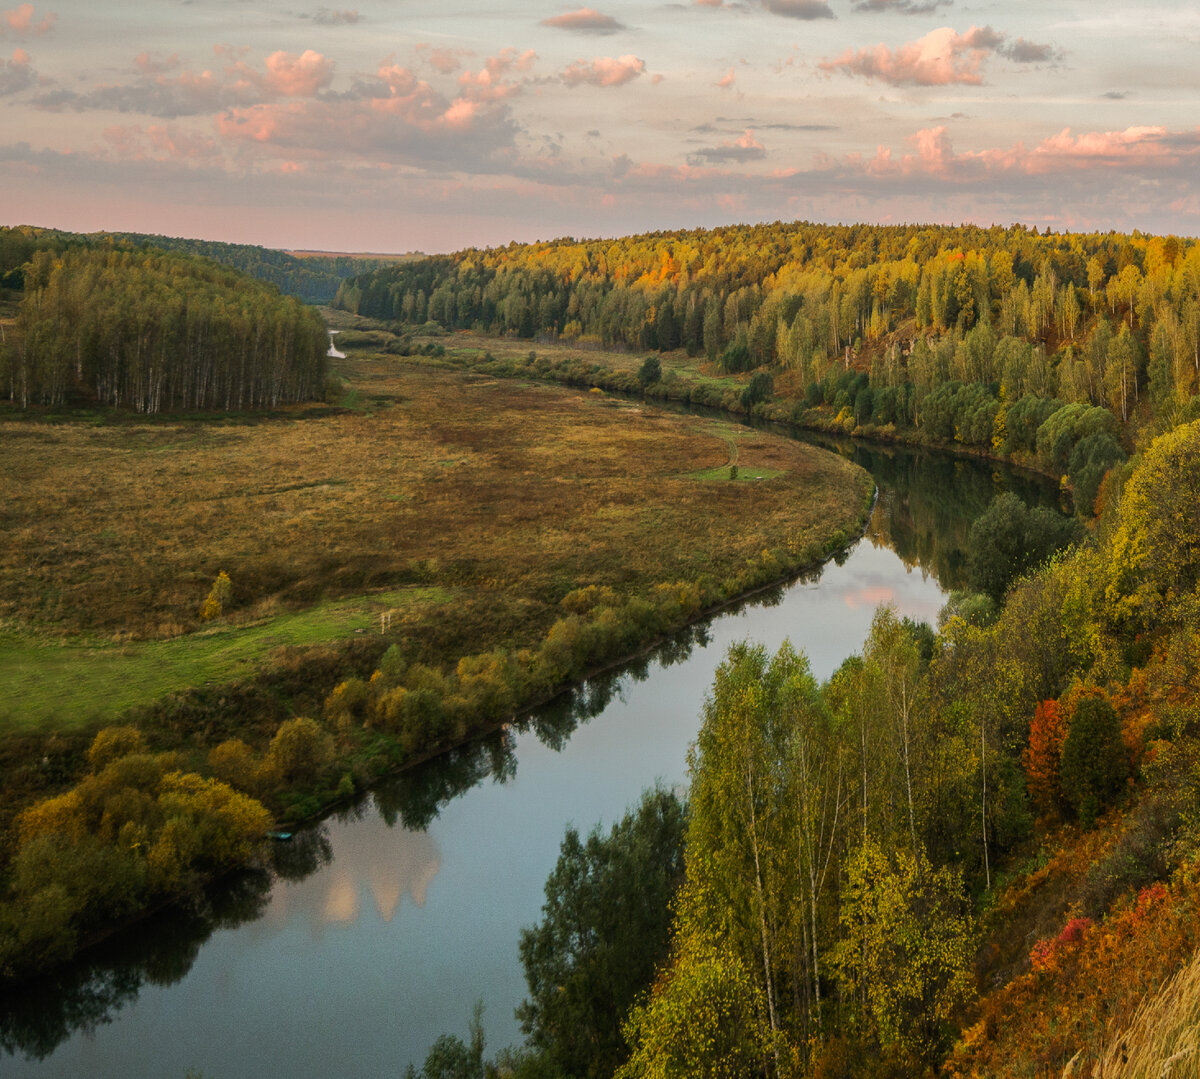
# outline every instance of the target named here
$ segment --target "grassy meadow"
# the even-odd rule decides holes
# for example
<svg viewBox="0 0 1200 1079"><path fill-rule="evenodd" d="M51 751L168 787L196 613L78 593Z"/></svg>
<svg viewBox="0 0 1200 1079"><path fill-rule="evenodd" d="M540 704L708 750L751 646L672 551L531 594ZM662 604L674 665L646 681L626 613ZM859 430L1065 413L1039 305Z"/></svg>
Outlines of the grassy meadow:
<svg viewBox="0 0 1200 1079"><path fill-rule="evenodd" d="M566 592L593 583L633 596L665 581L736 578L748 561L771 549L800 551L856 529L863 515L864 475L833 456L731 423L671 414L607 395L476 376L352 348L337 368L345 383L340 407L303 406L270 416L141 418L122 413L0 415L0 480L7 494L0 510L0 678L9 690L0 701L0 724L6 732L85 731L177 689L242 681L300 648L368 637L425 641L426 661L454 662L458 654L534 642L553 622ZM198 613L214 577L223 570L233 581L233 602L217 622L202 623Z"/></svg>

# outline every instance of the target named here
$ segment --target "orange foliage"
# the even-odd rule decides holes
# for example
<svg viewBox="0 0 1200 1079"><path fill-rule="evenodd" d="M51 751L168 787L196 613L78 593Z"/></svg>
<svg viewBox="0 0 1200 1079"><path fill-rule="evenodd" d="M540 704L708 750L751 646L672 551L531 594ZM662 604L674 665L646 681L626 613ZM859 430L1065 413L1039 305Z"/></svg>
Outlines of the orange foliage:
<svg viewBox="0 0 1200 1079"><path fill-rule="evenodd" d="M1037 704L1030 726L1029 743L1021 758L1026 772L1029 791L1041 814L1049 814L1055 811L1061 798L1059 775L1062 751L1068 730L1067 722L1057 701L1049 700Z"/></svg>
<svg viewBox="0 0 1200 1079"><path fill-rule="evenodd" d="M1103 922L1071 916L1056 936L1037 942L1030 955L1031 968L982 1000L980 1020L965 1031L942 1074L958 1078L1011 1074L1059 1077L1068 1061L1080 1052L1076 1074L1086 1075L1114 1034L1123 1029L1141 999L1187 962L1200 941L1200 866L1184 865L1169 884L1156 883L1115 905Z"/></svg>

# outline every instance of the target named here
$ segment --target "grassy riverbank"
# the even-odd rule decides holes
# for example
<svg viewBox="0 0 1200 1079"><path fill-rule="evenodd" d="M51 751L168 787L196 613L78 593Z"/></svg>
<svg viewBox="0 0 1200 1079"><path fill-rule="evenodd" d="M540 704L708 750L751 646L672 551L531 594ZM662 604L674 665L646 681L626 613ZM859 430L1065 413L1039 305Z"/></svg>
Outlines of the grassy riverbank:
<svg viewBox="0 0 1200 1079"><path fill-rule="evenodd" d="M924 448L998 461L1061 481L1063 468L1040 458L1030 450L1011 448L1002 452L990 443L985 446L962 440L935 437L928 429L859 421L851 409L809 404L800 372L792 369L774 370L765 398L749 393L754 373L729 374L703 356L689 356L683 349L653 354L662 376L647 384L639 376L647 353L617 351L579 342L522 340L510 337L498 338L467 331L447 332L436 326L408 328L327 308L322 310L329 324L349 332L360 349L411 356L416 362L449 366L488 376L528 379L643 397L648 401L695 405L841 437L850 436L879 443ZM865 373L847 366L846 378L866 377Z"/></svg>
<svg viewBox="0 0 1200 1079"><path fill-rule="evenodd" d="M125 848L120 820L128 805L160 806L137 826L153 838L170 821L179 770L193 786L217 781L265 804L279 821L301 820L360 790L382 774L469 739L589 672L636 652L716 606L823 560L862 531L873 487L864 471L832 454L722 420L670 414L620 398L421 365L347 343L332 404L300 406L272 415L148 418L103 413L0 414L0 479L7 491L0 548L0 678L9 690L0 706L0 778L6 793L0 824L11 858L11 898L0 902L0 923L12 912L15 937L0 942L8 971L20 971L38 947L50 963L118 917L193 884L197 865L167 858L162 838ZM79 857L67 835L126 874L113 896L75 894ZM113 752L86 752L98 729L133 721L141 738L118 737ZM221 573L231 582L215 612L205 600ZM35 923L15 916L32 902L47 913ZM49 796L56 798L31 816L21 811Z"/></svg>

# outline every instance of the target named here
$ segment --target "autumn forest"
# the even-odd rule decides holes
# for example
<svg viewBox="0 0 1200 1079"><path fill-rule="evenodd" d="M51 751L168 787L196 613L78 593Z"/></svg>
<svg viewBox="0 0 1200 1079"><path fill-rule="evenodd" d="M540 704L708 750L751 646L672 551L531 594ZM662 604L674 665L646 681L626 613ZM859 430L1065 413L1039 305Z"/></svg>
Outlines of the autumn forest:
<svg viewBox="0 0 1200 1079"><path fill-rule="evenodd" d="M279 274L282 261L252 252L155 248L153 238L6 230L0 232L0 435L5 441L0 670L25 695L0 726L3 856L0 868L0 978L9 989L35 983L149 910L188 902L236 868L272 876L268 837L361 804L380 783L479 746L620 662L686 637L716 611L845 556L891 512L904 565L940 577L949 601L929 622L880 605L859 648L823 677L798 647L731 643L713 674L686 762L687 790L649 789L612 829L567 827L537 922L522 930L517 952L529 992L516 1011L524 1042L488 1052L477 1010L466 1041L447 1029L413 1077L728 1077L1153 1075L1200 1052L1200 922L1200 244L1174 237L1001 228L778 224L474 249L376 266L330 259L337 297L323 309L242 272ZM1042 504L996 488L966 513L955 546L909 505L882 506L853 446L919 453L914 462L979 460L1051 482ZM64 653L79 684L110 671L111 707L65 707L46 690ZM84 497L99 474L124 467L110 514Z"/></svg>

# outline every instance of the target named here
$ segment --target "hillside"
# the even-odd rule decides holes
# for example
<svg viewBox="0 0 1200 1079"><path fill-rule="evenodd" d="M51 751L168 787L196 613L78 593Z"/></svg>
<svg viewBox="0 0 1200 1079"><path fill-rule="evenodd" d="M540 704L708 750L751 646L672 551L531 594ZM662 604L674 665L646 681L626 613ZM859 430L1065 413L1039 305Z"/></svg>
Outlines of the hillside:
<svg viewBox="0 0 1200 1079"><path fill-rule="evenodd" d="M41 247L21 269L23 293L16 316L0 340L0 392L21 408L94 402L148 413L194 409L261 409L313 398L323 393L327 336L320 317L296 299L203 258L143 248L67 246L57 251Z"/></svg>
<svg viewBox="0 0 1200 1079"><path fill-rule="evenodd" d="M274 286L281 292L311 303L327 303L334 297L342 281L369 268L392 263L411 256L315 252L288 252L255 245L227 243L143 233L109 232L82 234L28 226L0 228L0 288L22 288L22 268L38 249L61 250L68 246L121 246L144 247L204 257Z"/></svg>

